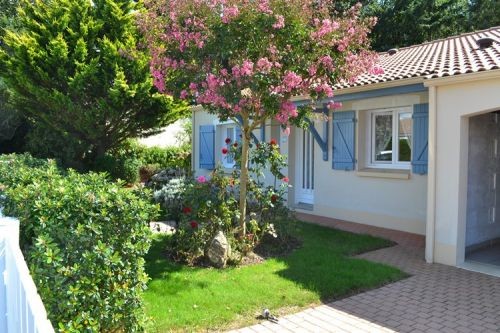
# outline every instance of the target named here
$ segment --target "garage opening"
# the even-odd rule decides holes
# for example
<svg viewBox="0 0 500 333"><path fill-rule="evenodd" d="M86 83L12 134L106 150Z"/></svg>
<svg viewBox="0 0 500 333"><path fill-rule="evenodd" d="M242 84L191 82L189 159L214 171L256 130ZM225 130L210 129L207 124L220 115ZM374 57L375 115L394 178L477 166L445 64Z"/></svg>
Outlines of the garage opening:
<svg viewBox="0 0 500 333"><path fill-rule="evenodd" d="M500 266L500 110L498 111L469 118L468 186L467 195L466 236L465 261L469 262Z"/></svg>

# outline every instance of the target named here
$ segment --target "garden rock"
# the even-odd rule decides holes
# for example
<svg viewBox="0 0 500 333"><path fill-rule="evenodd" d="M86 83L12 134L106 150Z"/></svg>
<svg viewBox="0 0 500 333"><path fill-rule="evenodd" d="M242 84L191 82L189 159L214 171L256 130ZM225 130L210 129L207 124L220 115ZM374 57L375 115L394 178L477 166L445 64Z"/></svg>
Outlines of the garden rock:
<svg viewBox="0 0 500 333"><path fill-rule="evenodd" d="M228 259L231 254L231 250L230 245L226 237L222 231L219 231L215 237L211 241L207 251L207 257L211 264L218 268L224 268Z"/></svg>

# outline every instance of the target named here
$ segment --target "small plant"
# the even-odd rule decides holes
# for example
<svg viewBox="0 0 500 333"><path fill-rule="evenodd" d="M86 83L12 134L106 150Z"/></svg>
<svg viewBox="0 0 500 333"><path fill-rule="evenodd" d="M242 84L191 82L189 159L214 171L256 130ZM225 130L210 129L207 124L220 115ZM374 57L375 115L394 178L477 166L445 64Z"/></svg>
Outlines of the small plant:
<svg viewBox="0 0 500 333"><path fill-rule="evenodd" d="M153 198L156 203L159 203L164 210L165 214L165 217L178 221L180 219L183 208L183 202L185 198L185 192L187 187L191 185L191 181L186 178L180 177L182 178L174 178L168 181L162 188L158 190L153 193Z"/></svg>

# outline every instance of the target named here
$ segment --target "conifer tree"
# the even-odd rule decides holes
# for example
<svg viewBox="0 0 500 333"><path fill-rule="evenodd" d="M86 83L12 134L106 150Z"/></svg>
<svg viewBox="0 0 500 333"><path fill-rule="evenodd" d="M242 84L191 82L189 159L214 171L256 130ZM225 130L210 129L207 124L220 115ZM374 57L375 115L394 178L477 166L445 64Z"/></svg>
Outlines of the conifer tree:
<svg viewBox="0 0 500 333"><path fill-rule="evenodd" d="M174 121L187 112L186 108L174 103L171 98L156 92L149 70L148 53L140 48L141 41L135 25L136 13L141 10L139 3L129 0L21 0L17 18L20 30L6 29L0 53L0 74L16 95L17 106L23 115L32 122L37 130L33 146L47 146L39 150L51 155L68 160L91 162L109 150L119 146L126 138L144 136L157 133L158 129Z"/></svg>

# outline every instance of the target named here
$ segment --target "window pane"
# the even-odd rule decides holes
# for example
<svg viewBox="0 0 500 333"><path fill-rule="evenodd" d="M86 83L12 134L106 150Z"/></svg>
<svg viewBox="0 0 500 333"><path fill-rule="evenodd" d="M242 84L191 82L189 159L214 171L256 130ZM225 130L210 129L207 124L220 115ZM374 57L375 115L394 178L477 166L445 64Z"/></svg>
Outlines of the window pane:
<svg viewBox="0 0 500 333"><path fill-rule="evenodd" d="M392 124L393 118L392 114L384 114L380 115L375 115L375 129L374 127L375 135L375 161L392 161L392 132L393 128Z"/></svg>
<svg viewBox="0 0 500 333"><path fill-rule="evenodd" d="M399 123L398 130L399 152L398 161L403 162L411 162L411 153L412 131L412 122L411 113L399 113Z"/></svg>
<svg viewBox="0 0 500 333"><path fill-rule="evenodd" d="M227 148L230 150L230 146L235 142L235 132L233 127L228 127L227 130L226 134L226 138L228 138L231 140L230 143ZM226 156L226 160L227 164L231 164L234 163L234 156L231 155L233 154L227 154ZM224 143L225 145L225 142Z"/></svg>

